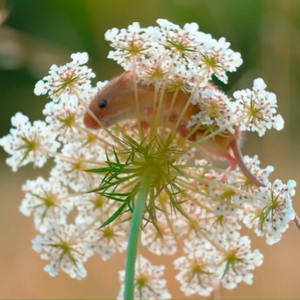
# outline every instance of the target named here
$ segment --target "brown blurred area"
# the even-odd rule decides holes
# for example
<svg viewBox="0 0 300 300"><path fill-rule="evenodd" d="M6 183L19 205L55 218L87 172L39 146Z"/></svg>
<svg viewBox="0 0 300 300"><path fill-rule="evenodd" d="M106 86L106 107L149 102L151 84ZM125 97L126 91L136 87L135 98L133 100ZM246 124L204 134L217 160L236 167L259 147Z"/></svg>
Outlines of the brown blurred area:
<svg viewBox="0 0 300 300"><path fill-rule="evenodd" d="M253 79L259 77L264 78L269 90L277 94L279 110L285 120L285 130L278 132L272 129L262 139L252 133L246 135L242 154L259 155L262 166L272 165L276 168L271 179L281 178L285 183L289 178L300 182L300 99L300 0L294 0L151 0L137 1L97 0L16 0L6 1L0 0L0 23L4 6L9 18L0 26L0 136L9 133L11 115L20 110L33 120L42 118L42 109L48 99L32 95L35 82L46 75L51 64L63 64L69 61L69 55L74 52L87 51L90 55L90 65L97 74L97 80L109 79L121 71L115 63L106 59L109 47L102 37L106 30L113 27L124 28L136 20L144 26L155 25L156 18L165 18L180 25L191 22L197 22L202 30L212 34L216 39L223 36L232 43L231 48L241 53L244 60L243 66L234 74L229 74L229 86L218 85L231 95L234 90L252 87ZM21 187L26 179L33 179L40 175L47 178L51 163L41 170L28 165L14 174L5 164L6 154L0 148L0 299L80 299L115 299L119 290L118 271L124 268L125 255L120 253L104 263L99 256L94 256L86 263L87 277L81 281L73 280L63 273L53 279L42 268L48 263L40 259L38 254L31 249L31 240L37 235L32 220L22 215L18 209L23 197ZM252 232L245 229L243 233L252 237L252 249L258 248L264 255L264 263L254 271L254 283L249 286L243 283L232 291L221 290L222 299L300 299L300 233L292 223L280 242L272 246L266 246L264 238L255 237ZM176 256L154 256L145 250L143 254L155 264L165 264L169 290L175 300L184 298L174 277L175 273L172 263ZM294 202L295 211L300 215L300 191L298 186ZM200 299L196 296L187 299Z"/></svg>

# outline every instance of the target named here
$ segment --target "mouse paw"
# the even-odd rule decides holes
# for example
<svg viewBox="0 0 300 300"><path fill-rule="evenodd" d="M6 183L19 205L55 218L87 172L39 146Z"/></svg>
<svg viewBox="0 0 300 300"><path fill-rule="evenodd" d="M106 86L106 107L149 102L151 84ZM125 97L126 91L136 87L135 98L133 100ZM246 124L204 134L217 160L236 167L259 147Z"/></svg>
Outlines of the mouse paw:
<svg viewBox="0 0 300 300"><path fill-rule="evenodd" d="M214 180L215 178L216 177L211 174L206 174L205 173L204 178L210 180Z"/></svg>
<svg viewBox="0 0 300 300"><path fill-rule="evenodd" d="M218 182L225 182L226 176L226 174L224 173L222 173L219 175Z"/></svg>

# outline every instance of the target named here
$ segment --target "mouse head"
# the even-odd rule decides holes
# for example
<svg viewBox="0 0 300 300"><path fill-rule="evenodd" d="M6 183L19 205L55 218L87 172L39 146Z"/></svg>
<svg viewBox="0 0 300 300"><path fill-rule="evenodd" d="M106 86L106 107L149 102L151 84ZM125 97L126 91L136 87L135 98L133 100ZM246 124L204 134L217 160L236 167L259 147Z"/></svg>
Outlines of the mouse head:
<svg viewBox="0 0 300 300"><path fill-rule="evenodd" d="M97 118L99 120L107 127L114 125L116 123L124 120L131 117L131 115L134 109L134 99L133 82L132 73L128 71L113 79L99 91L95 97L91 102L89 108ZM87 111L84 118L84 123L86 127L94 129L98 129L100 127L96 120Z"/></svg>

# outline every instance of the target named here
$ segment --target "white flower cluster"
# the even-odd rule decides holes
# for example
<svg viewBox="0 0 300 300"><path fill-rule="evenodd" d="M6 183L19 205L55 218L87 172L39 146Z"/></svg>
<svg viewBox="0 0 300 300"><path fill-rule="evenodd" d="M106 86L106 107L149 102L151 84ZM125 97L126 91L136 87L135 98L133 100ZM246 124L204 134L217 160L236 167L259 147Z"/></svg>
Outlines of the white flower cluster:
<svg viewBox="0 0 300 300"><path fill-rule="evenodd" d="M105 38L115 50L109 52L108 58L113 59L125 69L135 73L142 84L149 85L157 84L161 86L164 81L169 88L176 88L190 92L195 90L191 103L199 106L199 113L193 116L189 126L214 124L219 127L227 126L228 131L234 132L233 125L239 125L240 131L257 131L261 137L266 130L273 127L277 130L283 129L284 122L280 114L276 114L277 102L275 94L266 91L266 85L261 78L254 80L253 90L236 91L233 96L237 101L232 101L223 93L215 89L208 81L212 79L213 75L225 83L229 80L225 72L234 72L242 63L241 55L229 48L230 44L225 38L213 39L211 35L199 31L197 23L185 24L182 30L178 25L162 19L157 20L159 27L140 28L139 23L134 23L126 29L120 29L114 28L106 32Z"/></svg>
<svg viewBox="0 0 300 300"><path fill-rule="evenodd" d="M250 228L254 227L255 231L258 235L266 235L266 242L271 245L277 242L281 239L282 234L288 227L288 222L294 219L295 215L292 206L291 196L295 195L295 190L296 182L293 180L289 180L287 184L283 184L280 180L276 180L272 185L269 181L266 187L262 187L259 194L260 198L266 201L257 201L253 206L260 205L256 208L257 216L249 214L245 217L244 222L246 226Z"/></svg>
<svg viewBox="0 0 300 300"><path fill-rule="evenodd" d="M223 38L216 40L211 37L211 35L198 31L198 26L196 23L186 24L182 30L179 26L163 19L156 20L160 27L155 27L141 28L139 23L134 23L127 28L119 30L115 28L107 31L105 35L106 39L115 50L110 52L108 57L115 60L127 70L132 70L132 59L141 64L140 69L154 67L164 69L170 64L174 67L171 72L175 75L181 74L183 70L188 69L187 77L192 77L196 76L205 81L211 80L213 74L219 78L223 82L227 83L227 78L226 71L233 72L242 64L241 54L233 51L229 48L230 44ZM157 61L161 61L163 65L158 64Z"/></svg>
<svg viewBox="0 0 300 300"><path fill-rule="evenodd" d="M60 181L47 181L41 177L39 177L35 180L27 180L22 188L25 193L25 197L21 203L20 210L24 215L29 216L33 214L34 218L35 228L44 234L48 229L50 224L66 224L67 216L73 208L75 197L69 194L68 189Z"/></svg>
<svg viewBox="0 0 300 300"><path fill-rule="evenodd" d="M171 296L166 287L167 280L160 278L163 276L165 267L152 265L149 261L142 256L139 256L137 260L135 274L135 286L136 286L134 295L135 299L170 299ZM125 284L124 286L125 275L125 271L123 270L119 272L119 279L122 283L120 291L117 299L124 299L124 292Z"/></svg>
<svg viewBox="0 0 300 300"><path fill-rule="evenodd" d="M257 131L260 137L265 133L266 129L273 127L277 130L282 130L284 126L284 121L281 115L273 115L276 113L277 103L276 96L274 93L266 92L266 85L260 77L259 79L254 80L253 91L248 90L250 89L238 91L233 94L235 99L237 100L237 106L236 113L239 115L244 117L240 123L241 130L246 130Z"/></svg>
<svg viewBox="0 0 300 300"><path fill-rule="evenodd" d="M213 289L212 283L220 281L224 288L232 289L236 287L237 283L243 281L248 284L251 284L253 275L249 271L262 264L263 260L262 254L257 250L251 253L250 246L250 240L247 236L232 240L223 239L222 245L225 251L219 251L206 241L200 240L196 238L191 241L186 240L184 249L185 255L175 260L174 265L179 272L176 278L181 284L181 290L188 296L195 294L205 296L209 296Z"/></svg>
<svg viewBox="0 0 300 300"><path fill-rule="evenodd" d="M42 121L35 121L32 125L30 122L28 117L19 112L10 120L14 128L10 129L10 134L1 138L0 143L4 150L11 155L6 161L13 171L17 171L18 168L29 163L34 163L34 166L39 167L43 167L46 162L50 152L55 151L60 147L60 143L56 141L57 134L52 133L48 125Z"/></svg>
<svg viewBox="0 0 300 300"><path fill-rule="evenodd" d="M72 61L63 66L52 65L49 72L49 75L44 77L43 80L38 81L35 87L34 92L37 96L42 95L48 93L49 95L55 102L59 100L61 96L65 93L72 94L80 93L90 89L91 87L91 78L94 78L95 76L91 69L84 65L88 62L88 53L77 53L71 55Z"/></svg>
<svg viewBox="0 0 300 300"><path fill-rule="evenodd" d="M49 226L47 231L43 237L38 235L32 242L33 249L38 252L42 252L41 259L50 260L50 264L45 266L45 270L52 276L57 276L60 269L61 270L69 274L71 278L83 279L86 275L86 271L83 264L92 253L83 248L83 238L79 236L76 236L76 226L72 224L70 225L59 225L54 223Z"/></svg>
<svg viewBox="0 0 300 300"><path fill-rule="evenodd" d="M10 156L6 162L14 171L29 163L41 168L50 156L55 161L48 179L27 180L22 188L25 194L19 210L26 216L33 215L35 228L41 233L33 241L33 249L41 254L41 258L50 261L45 270L55 277L61 269L73 278L81 279L87 275L83 263L97 251L105 261L115 253L126 251L129 228L134 202L130 197L136 195L137 178L130 175L131 159L137 158L136 164L143 160L139 151L147 140L148 130L144 142L140 140L135 120L129 120L105 130L91 130L85 127L83 121L88 105L98 92L106 88L106 82L100 82L93 88L90 81L96 75L85 65L88 61L87 53L71 54L72 61L64 66L52 65L48 76L37 82L34 93L38 95L48 94L50 99L43 111L46 121L36 121L31 124L26 116L18 112L12 119L12 128L9 135L0 138L0 144ZM166 151L162 157L172 162L167 167L167 181L148 197L141 233L141 245L156 255L174 255L180 247L180 239L184 240L184 256L175 259L174 266L178 271L176 278L180 283L180 287L186 296L194 294L209 296L213 291L215 281L228 289L233 289L241 281L251 285L254 268L262 263L263 255L257 250L251 250L249 237L239 234L243 224L253 229L258 236L265 235L268 245L279 241L289 222L295 217L291 198L295 193L295 181L291 180L286 184L277 179L273 184L268 180L273 167L261 168L258 157L244 157L244 165L263 186L258 187L245 176L240 168L229 171L215 168L205 160L199 160L194 157L195 148L191 149L189 140L184 142L175 135L167 150L161 148L152 155L153 160L159 160L160 151ZM216 40L209 35L199 31L196 23L187 24L182 28L166 20L159 19L157 27L142 28L135 22L126 29L111 29L104 35L114 49L108 55L127 71L133 72L137 85L151 87L162 95L166 91L190 93L188 105L197 107L197 113L189 120L187 131L199 128L213 135L217 131L225 135L234 134L236 128L258 132L260 136L272 127L278 130L283 128L282 116L276 114L276 95L268 92L262 79L255 79L253 89L234 92L235 102L208 82L214 76L226 83L228 79L226 72L234 72L242 63L241 55L229 48L230 44L223 38ZM162 278L165 266L154 266L139 253L136 264L135 283L135 297L141 299L169 299L171 295L166 288L166 281ZM130 149L119 141L129 137L136 148ZM75 209L77 213L73 224L68 224L68 214ZM151 157L153 148L146 146L147 158ZM124 283L117 298L123 299ZM120 271L120 282L124 282L124 271ZM158 134L162 133L161 128L153 128Z"/></svg>

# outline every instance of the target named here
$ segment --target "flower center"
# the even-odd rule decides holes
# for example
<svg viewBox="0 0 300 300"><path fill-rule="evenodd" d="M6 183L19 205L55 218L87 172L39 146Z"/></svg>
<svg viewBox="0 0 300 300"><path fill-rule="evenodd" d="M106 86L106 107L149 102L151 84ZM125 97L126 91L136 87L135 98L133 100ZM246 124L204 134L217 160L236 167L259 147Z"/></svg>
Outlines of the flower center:
<svg viewBox="0 0 300 300"><path fill-rule="evenodd" d="M113 237L114 235L114 230L110 227L105 227L103 231L103 235L105 238L109 238L108 239Z"/></svg>

